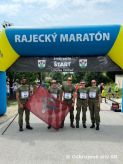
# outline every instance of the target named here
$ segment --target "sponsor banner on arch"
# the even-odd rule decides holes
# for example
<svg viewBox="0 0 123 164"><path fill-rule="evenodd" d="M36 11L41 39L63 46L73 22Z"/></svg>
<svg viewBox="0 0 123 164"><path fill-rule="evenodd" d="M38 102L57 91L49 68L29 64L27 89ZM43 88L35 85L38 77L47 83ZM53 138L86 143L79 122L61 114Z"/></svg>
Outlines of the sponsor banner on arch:
<svg viewBox="0 0 123 164"><path fill-rule="evenodd" d="M89 71L93 71L97 72L104 71L119 71L122 69L113 63L109 57L105 56L101 56L97 57L48 57L50 58L46 57L31 57L27 59L28 58L21 58L17 60L17 62L8 70L28 72L29 71L36 72L45 71L50 72L48 71L59 72L74 72Z"/></svg>

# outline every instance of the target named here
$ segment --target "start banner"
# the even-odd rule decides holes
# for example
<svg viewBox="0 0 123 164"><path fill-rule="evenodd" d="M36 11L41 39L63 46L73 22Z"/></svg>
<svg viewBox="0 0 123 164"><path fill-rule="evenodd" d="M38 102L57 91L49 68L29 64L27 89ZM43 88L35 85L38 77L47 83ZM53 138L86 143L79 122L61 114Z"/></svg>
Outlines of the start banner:
<svg viewBox="0 0 123 164"><path fill-rule="evenodd" d="M91 71L95 72L108 71L121 71L122 69L113 62L112 61L108 56L101 56L97 57L43 57L45 58L38 57L34 58L34 57L27 58L29 59L22 57L24 58L19 58L16 62L16 63L11 66L8 71L27 72L44 72L42 71L49 72L74 72Z"/></svg>

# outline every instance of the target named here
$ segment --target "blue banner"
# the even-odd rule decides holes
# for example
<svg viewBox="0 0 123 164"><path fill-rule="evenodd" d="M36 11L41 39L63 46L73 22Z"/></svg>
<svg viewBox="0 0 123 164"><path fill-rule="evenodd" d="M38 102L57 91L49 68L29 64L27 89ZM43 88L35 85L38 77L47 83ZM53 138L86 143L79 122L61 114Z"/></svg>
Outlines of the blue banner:
<svg viewBox="0 0 123 164"><path fill-rule="evenodd" d="M49 29L51 28L43 29L32 29L26 28L22 29L18 28L9 28L5 30L8 39L11 45L17 53L21 56L74 56L103 56L107 54L112 47L118 35L120 29L120 25L113 25L109 26L89 26L77 27L55 28Z"/></svg>

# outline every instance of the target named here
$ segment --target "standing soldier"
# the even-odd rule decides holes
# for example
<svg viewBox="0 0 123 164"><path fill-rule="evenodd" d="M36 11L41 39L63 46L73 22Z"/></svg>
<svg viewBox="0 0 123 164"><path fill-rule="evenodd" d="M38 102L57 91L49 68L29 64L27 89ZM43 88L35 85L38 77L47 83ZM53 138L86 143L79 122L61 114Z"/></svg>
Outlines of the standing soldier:
<svg viewBox="0 0 123 164"><path fill-rule="evenodd" d="M70 108L70 126L73 128L75 128L74 123L73 125L74 119L74 99L75 97L74 96L75 88L72 84L72 78L70 77L68 77L67 82L67 84L63 86L62 85L63 97L64 101ZM61 125L61 128L65 127L64 126L64 119Z"/></svg>
<svg viewBox="0 0 123 164"><path fill-rule="evenodd" d="M51 86L48 91L50 92L48 93L51 93L53 97L59 99L60 101L61 97L61 91L57 84L56 80L52 80L51 82ZM48 113L50 114L48 120L49 122L53 121L52 120L50 116L52 115L52 113ZM51 127L51 125L49 124L47 128L50 129ZM56 118L56 122L57 120L59 118Z"/></svg>
<svg viewBox="0 0 123 164"><path fill-rule="evenodd" d="M100 113L100 90L96 85L96 80L92 80L91 83L92 85L89 89L89 107L90 113L92 124L90 128L94 128L95 126L95 122L96 124L96 130L99 130L100 118L99 111Z"/></svg>
<svg viewBox="0 0 123 164"><path fill-rule="evenodd" d="M26 108L25 104L26 106L26 102L27 102L30 95L30 89L28 84L27 86L27 80L26 78L22 78L21 82L21 86L17 89L16 93L16 97L18 104L19 121L19 131L23 131L23 114L25 110L25 118L26 124L26 128L31 130L33 129L30 125L29 121L30 117L30 111Z"/></svg>
<svg viewBox="0 0 123 164"><path fill-rule="evenodd" d="M79 123L80 119L81 107L82 109L82 116L83 128L86 128L86 114L88 102L88 90L85 86L85 84L86 86L85 81L81 81L80 84L80 86L77 91L77 107L76 122L76 128L79 128Z"/></svg>

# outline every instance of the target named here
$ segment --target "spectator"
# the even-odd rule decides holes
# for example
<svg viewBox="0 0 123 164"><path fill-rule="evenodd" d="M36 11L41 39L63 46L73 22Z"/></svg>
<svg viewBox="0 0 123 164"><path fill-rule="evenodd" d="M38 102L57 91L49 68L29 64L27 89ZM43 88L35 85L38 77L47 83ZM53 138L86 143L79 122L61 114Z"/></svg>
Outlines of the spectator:
<svg viewBox="0 0 123 164"><path fill-rule="evenodd" d="M10 96L10 86L8 81L6 84L7 97L8 99Z"/></svg>
<svg viewBox="0 0 123 164"><path fill-rule="evenodd" d="M104 83L103 86L101 94L101 98L103 99L104 98L106 104L106 93Z"/></svg>
<svg viewBox="0 0 123 164"><path fill-rule="evenodd" d="M109 84L108 91L108 98L110 99L111 98L112 90L111 84Z"/></svg>
<svg viewBox="0 0 123 164"><path fill-rule="evenodd" d="M114 91L115 93L115 98L119 98L119 95L118 94L119 88L117 83L115 83Z"/></svg>
<svg viewBox="0 0 123 164"><path fill-rule="evenodd" d="M100 93L101 91L101 94L104 89L104 83L101 83L100 86Z"/></svg>
<svg viewBox="0 0 123 164"><path fill-rule="evenodd" d="M11 88L12 88L13 92L13 95L15 99L16 97L16 92L20 85L19 84L18 79L16 79L16 80L13 84Z"/></svg>

